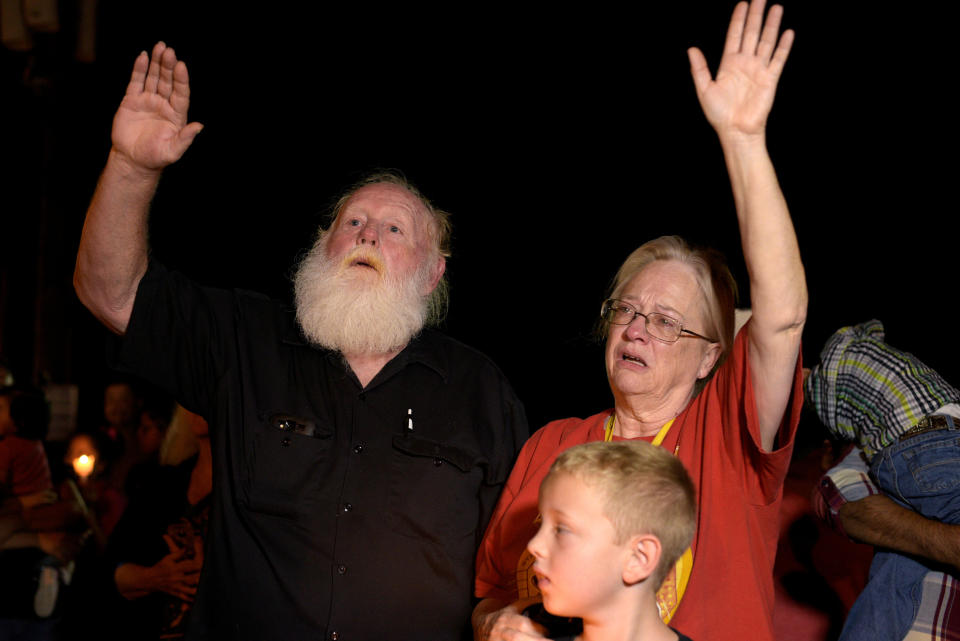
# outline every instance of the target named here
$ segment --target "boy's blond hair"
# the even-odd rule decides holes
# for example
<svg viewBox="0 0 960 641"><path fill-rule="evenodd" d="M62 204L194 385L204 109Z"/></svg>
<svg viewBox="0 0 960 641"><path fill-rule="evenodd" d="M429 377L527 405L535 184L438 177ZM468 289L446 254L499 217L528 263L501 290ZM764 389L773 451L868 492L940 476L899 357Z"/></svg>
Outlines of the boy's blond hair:
<svg viewBox="0 0 960 641"><path fill-rule="evenodd" d="M637 534L652 534L660 540L662 552L659 563L651 578L653 589L657 590L672 566L691 543L696 523L695 489L689 475L681 462L667 451L644 441L602 442L598 441L572 447L561 454L552 465L544 483L557 474L569 474L600 493L603 512L613 525L619 545Z"/></svg>

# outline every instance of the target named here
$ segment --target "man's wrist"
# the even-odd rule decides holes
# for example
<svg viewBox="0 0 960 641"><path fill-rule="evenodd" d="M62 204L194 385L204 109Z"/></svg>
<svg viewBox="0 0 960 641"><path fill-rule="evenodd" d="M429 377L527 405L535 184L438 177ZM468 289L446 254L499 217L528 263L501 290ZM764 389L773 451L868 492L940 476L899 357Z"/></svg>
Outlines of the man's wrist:
<svg viewBox="0 0 960 641"><path fill-rule="evenodd" d="M143 166L131 159L128 155L121 151L116 146L112 146L108 156L106 167L118 178L133 183L138 183L146 185L155 185L159 180L162 173L162 169L155 169Z"/></svg>

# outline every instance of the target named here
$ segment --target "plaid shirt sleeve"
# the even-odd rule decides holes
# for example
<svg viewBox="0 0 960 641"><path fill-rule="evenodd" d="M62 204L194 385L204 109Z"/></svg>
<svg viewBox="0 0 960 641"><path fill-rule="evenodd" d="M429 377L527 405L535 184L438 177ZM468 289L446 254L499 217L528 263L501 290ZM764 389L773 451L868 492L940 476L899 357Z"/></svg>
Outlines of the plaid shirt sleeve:
<svg viewBox="0 0 960 641"><path fill-rule="evenodd" d="M833 529L846 536L838 516L840 507L849 502L857 501L880 492L869 476L869 469L860 449L852 445L845 456L820 479L813 492L812 500L816 514Z"/></svg>

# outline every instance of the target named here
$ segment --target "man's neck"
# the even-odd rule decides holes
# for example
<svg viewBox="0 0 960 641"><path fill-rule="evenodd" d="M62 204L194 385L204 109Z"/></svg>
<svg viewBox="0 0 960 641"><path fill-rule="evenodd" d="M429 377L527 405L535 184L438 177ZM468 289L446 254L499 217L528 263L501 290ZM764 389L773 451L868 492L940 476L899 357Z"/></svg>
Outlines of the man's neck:
<svg viewBox="0 0 960 641"><path fill-rule="evenodd" d="M343 356L360 382L364 389L382 369L386 364L402 351L403 347L399 349L391 352L379 354L344 354Z"/></svg>

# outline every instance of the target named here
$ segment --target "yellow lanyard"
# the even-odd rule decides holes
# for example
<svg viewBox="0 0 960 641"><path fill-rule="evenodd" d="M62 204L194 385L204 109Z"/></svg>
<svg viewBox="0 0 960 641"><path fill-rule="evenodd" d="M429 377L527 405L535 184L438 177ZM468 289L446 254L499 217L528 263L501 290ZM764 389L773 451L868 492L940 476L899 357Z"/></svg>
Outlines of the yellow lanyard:
<svg viewBox="0 0 960 641"><path fill-rule="evenodd" d="M677 561L657 592L656 597L659 615L664 623L669 623L677 609L688 584L692 570L693 560L692 549L688 547ZM675 417L662 426L652 442L653 446L660 446L665 438L675 419ZM615 420L615 413L606 420L604 431L604 442L612 442ZM679 438L674 451L675 457L679 450Z"/></svg>
<svg viewBox="0 0 960 641"><path fill-rule="evenodd" d="M676 418L672 418L662 426L652 442L653 446L660 446L664 440ZM606 420L604 431L604 442L610 442L613 440L613 434L615 423L615 414L613 414ZM679 438L674 453L675 456L679 449Z"/></svg>

